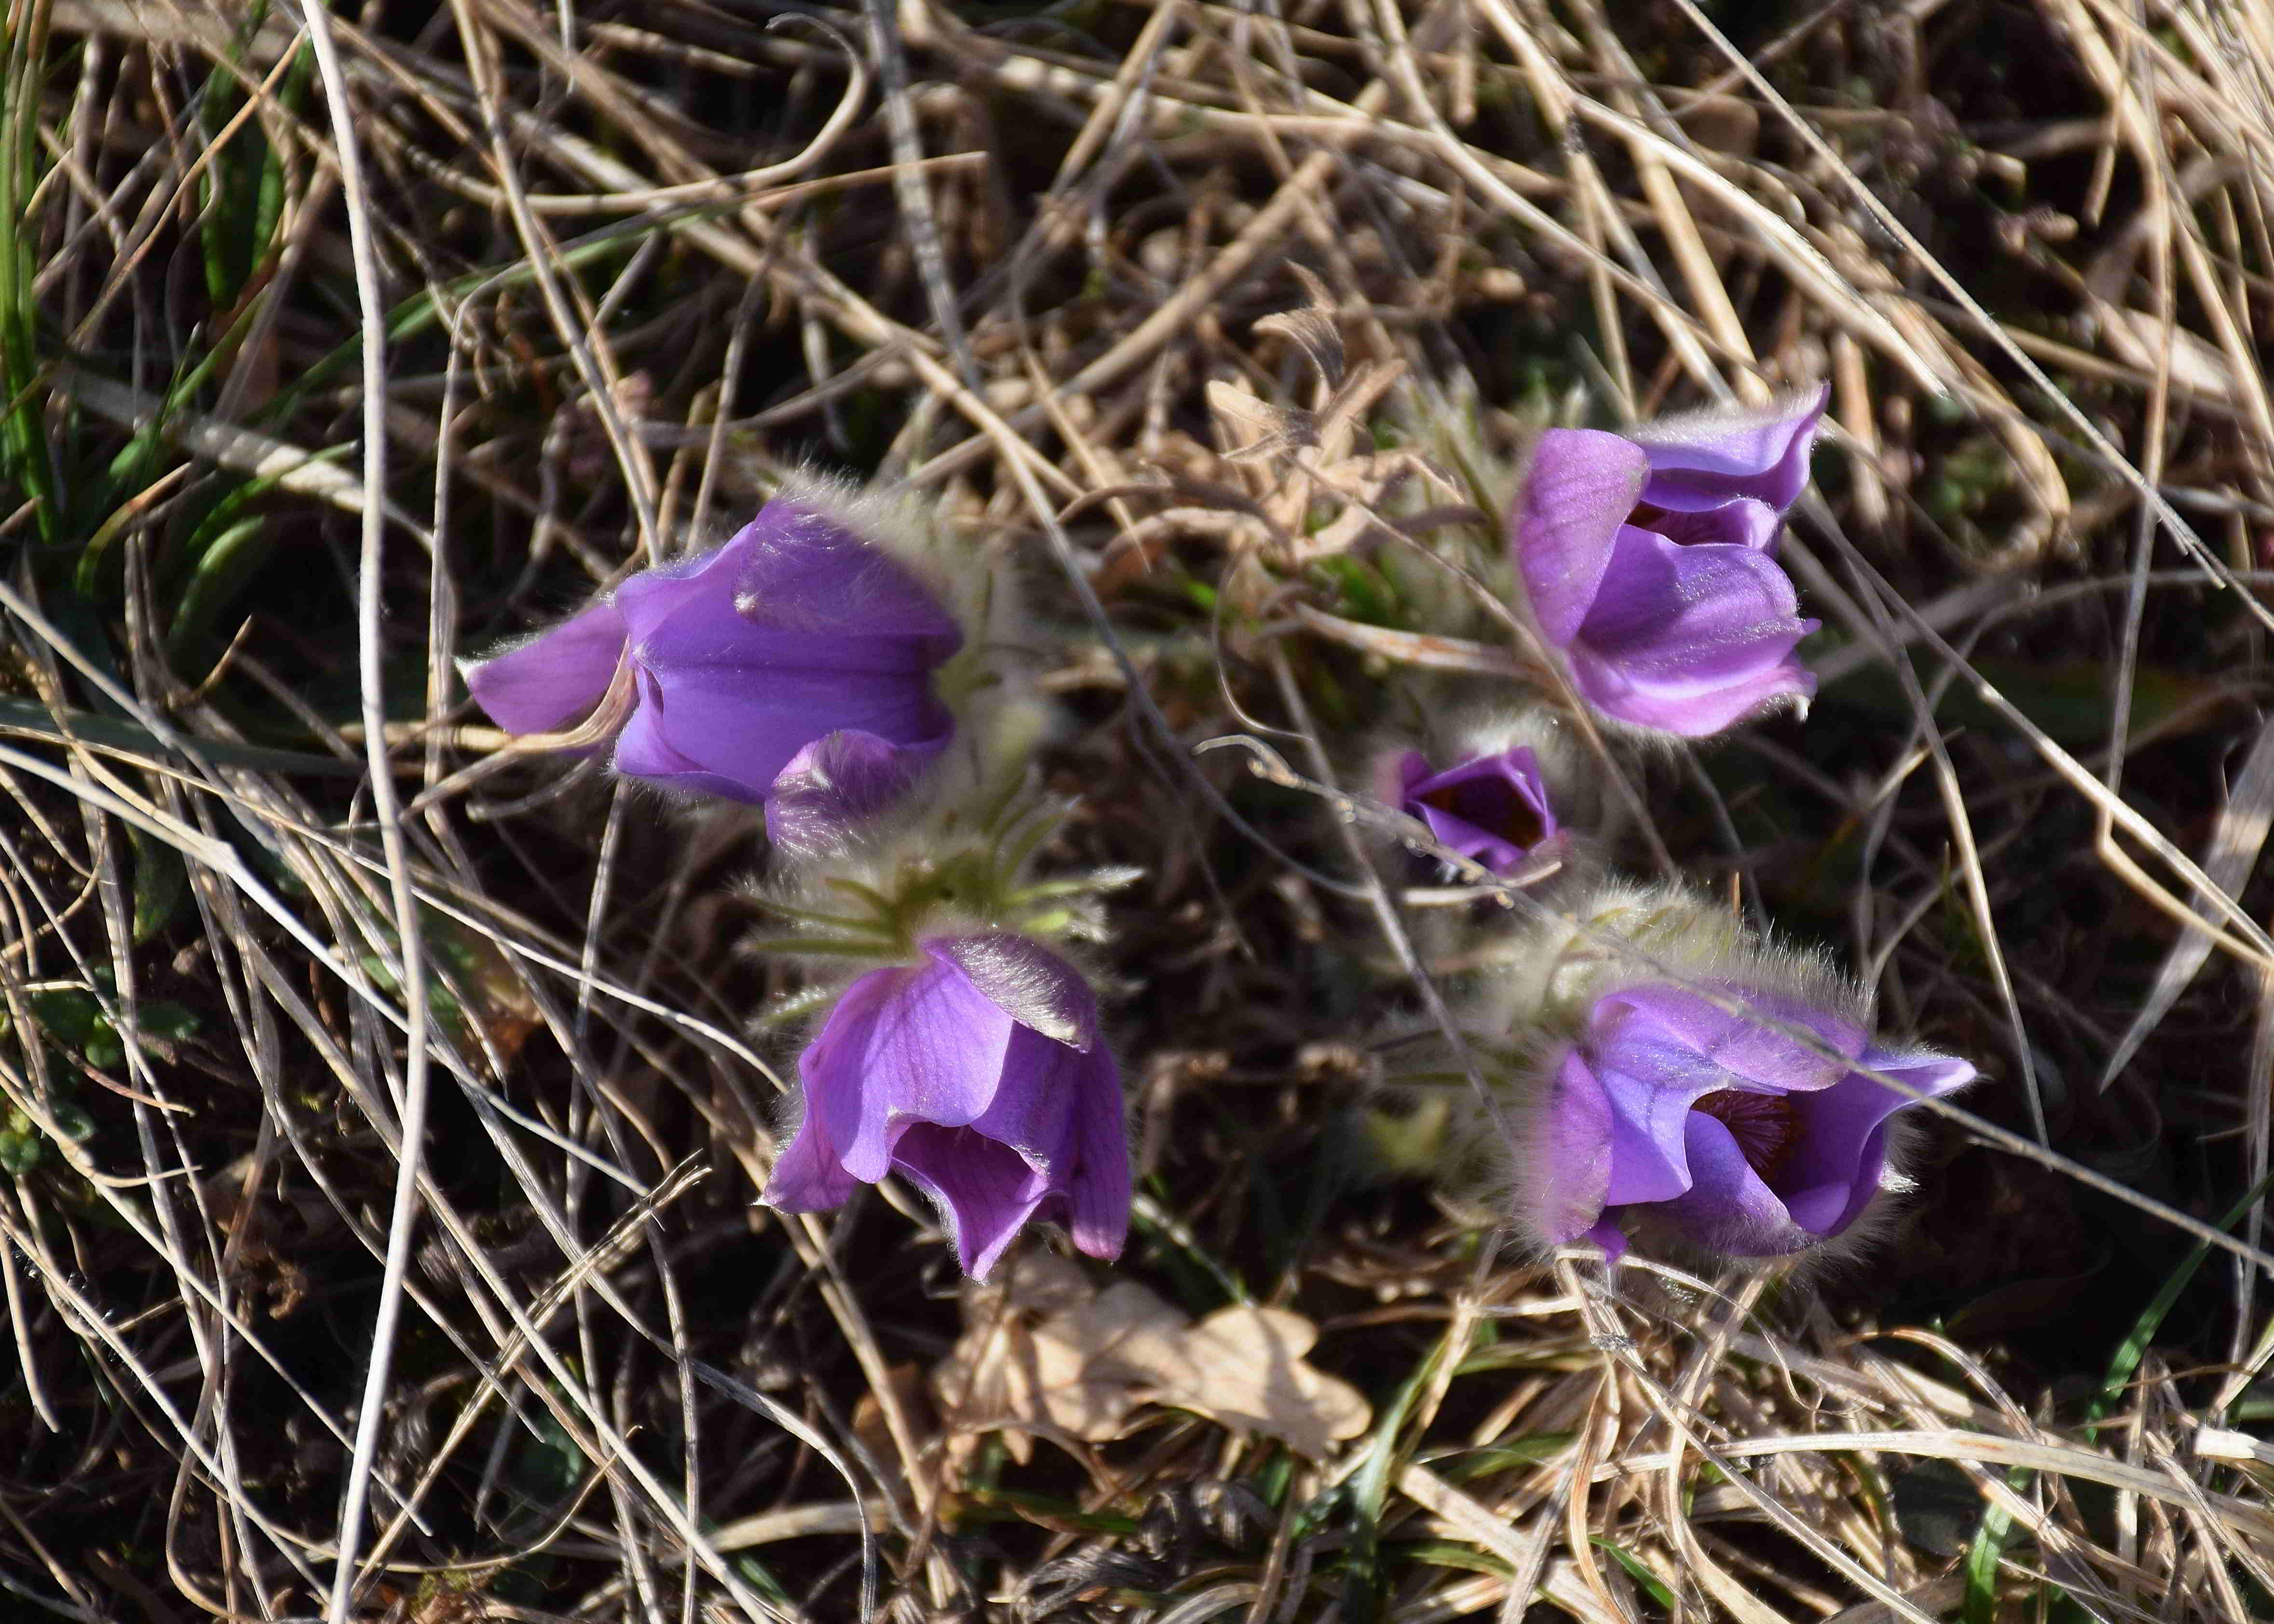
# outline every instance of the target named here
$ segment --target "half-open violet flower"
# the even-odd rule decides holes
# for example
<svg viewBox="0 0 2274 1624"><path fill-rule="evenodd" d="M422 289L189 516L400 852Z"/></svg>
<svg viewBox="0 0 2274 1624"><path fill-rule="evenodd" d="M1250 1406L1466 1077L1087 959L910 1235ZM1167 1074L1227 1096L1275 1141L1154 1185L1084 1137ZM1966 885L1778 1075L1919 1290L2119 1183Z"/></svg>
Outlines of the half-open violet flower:
<svg viewBox="0 0 2274 1624"><path fill-rule="evenodd" d="M1547 796L1536 754L1530 747L1519 746L1494 754L1479 756L1438 771L1419 751L1404 752L1397 763L1403 812L1422 820L1440 844L1500 875L1515 872L1531 852L1556 833L1559 824Z"/></svg>
<svg viewBox="0 0 2274 1624"><path fill-rule="evenodd" d="M1798 616L1796 589L1773 555L1784 515L1807 483L1811 445L1828 398L1828 388L1771 409L1666 418L1627 434L1553 428L1540 435L1510 516L1515 557L1539 633L1563 656L1574 689L1604 715L1638 727L1686 737L1708 736L1781 701L1806 701L1816 684L1792 650L1819 622Z"/></svg>
<svg viewBox="0 0 2274 1624"><path fill-rule="evenodd" d="M1577 1041L1548 1059L1527 1141L1518 1147L1519 1204L1549 1244L1591 1238L1615 1259L1626 1250L1630 1230L1657 1235L1713 1254L1756 1259L1804 1252L1851 1231L1883 1192L1904 1184L1890 1169L1891 1120L1924 1096L1939 1097L1965 1086L1977 1073L1966 1061L1936 1054L1879 1048L1855 1019L1788 994L1717 981L1695 990L1666 983L1632 987L1598 998ZM1871 1071L1905 1085L1914 1094L1877 1079Z"/></svg>
<svg viewBox="0 0 2274 1624"><path fill-rule="evenodd" d="M934 672L960 647L964 634L945 605L913 571L820 505L780 496L719 548L639 572L570 620L464 669L474 698L502 728L517 734L553 733L587 724L595 748L614 737L613 770L670 789L701 792L749 803L768 802L784 770L797 761L806 799L843 784L862 811L882 805L947 743L954 721L934 691ZM836 775L817 774L809 747L840 735Z"/></svg>
<svg viewBox="0 0 2274 1624"><path fill-rule="evenodd" d="M922 963L871 971L849 984L799 1060L804 1115L764 1192L765 1203L787 1213L823 1210L842 1204L858 1183L876 1183L895 1170L920 1187L937 1206L966 1274L983 1280L1020 1228L1035 1218L1063 1220L1077 1249L1101 1259L1118 1256L1126 1235L1132 1181L1118 1070L1100 1033L1096 996L1080 973L1050 951L1020 935L991 933L927 937L919 944Z"/></svg>

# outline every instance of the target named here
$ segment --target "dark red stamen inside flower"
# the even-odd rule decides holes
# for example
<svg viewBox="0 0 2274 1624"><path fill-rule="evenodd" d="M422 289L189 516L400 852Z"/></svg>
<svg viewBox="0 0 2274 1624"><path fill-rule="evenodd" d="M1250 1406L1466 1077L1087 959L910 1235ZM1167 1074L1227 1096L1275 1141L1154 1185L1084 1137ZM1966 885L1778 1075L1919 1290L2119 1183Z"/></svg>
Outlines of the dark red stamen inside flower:
<svg viewBox="0 0 2274 1624"><path fill-rule="evenodd" d="M1629 526L1649 530L1663 528L1657 523L1668 516L1667 510L1651 503L1638 502L1633 508L1624 522Z"/></svg>
<svg viewBox="0 0 2274 1624"><path fill-rule="evenodd" d="M1713 1118L1728 1128L1749 1165L1766 1181L1781 1169L1797 1147L1799 1134L1798 1115L1789 1095L1721 1089L1696 1099L1691 1108Z"/></svg>
<svg viewBox="0 0 2274 1624"><path fill-rule="evenodd" d="M1526 852L1545 838L1542 816L1513 786L1502 781L1485 779L1465 782L1430 791L1417 798L1421 803L1457 817Z"/></svg>

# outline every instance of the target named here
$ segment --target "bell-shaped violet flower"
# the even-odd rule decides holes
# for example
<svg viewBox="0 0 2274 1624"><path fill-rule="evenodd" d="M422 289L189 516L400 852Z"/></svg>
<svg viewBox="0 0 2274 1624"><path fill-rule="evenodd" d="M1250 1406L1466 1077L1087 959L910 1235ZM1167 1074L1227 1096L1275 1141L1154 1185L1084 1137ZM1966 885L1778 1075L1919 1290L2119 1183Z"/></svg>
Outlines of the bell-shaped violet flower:
<svg viewBox="0 0 2274 1624"><path fill-rule="evenodd" d="M1515 872L1530 852L1557 832L1558 823L1544 786L1534 750L1520 745L1498 753L1476 756L1439 771L1418 751L1407 751L1397 763L1402 811L1424 822L1440 844L1500 875Z"/></svg>
<svg viewBox="0 0 2274 1624"><path fill-rule="evenodd" d="M558 732L580 723L613 693L614 770L660 785L753 803L769 801L779 776L810 747L836 737L837 771L815 777L809 756L802 781L809 801L826 786L851 786L855 802L873 811L947 743L953 720L933 690L933 672L961 645L963 632L942 601L907 567L817 507L779 497L725 545L697 556L642 571L564 623L464 669L472 695L501 727L516 733Z"/></svg>
<svg viewBox="0 0 2274 1624"><path fill-rule="evenodd" d="M1879 1048L1853 1019L1782 993L1711 982L1718 1000L1675 985L1647 985L1609 994L1594 1003L1580 1041L1550 1060L1534 1133L1518 1157L1528 1181L1521 1192L1542 1238L1555 1244L1590 1237L1615 1258L1625 1250L1629 1225L1641 1224L1717 1254L1764 1258L1804 1252L1850 1229L1887 1183L1890 1120L1916 1099L1868 1073L1876 1072L1933 1098L1969 1083L1976 1068L1954 1057ZM1814 1046L1768 1022L1812 1035Z"/></svg>
<svg viewBox="0 0 2274 1624"><path fill-rule="evenodd" d="M1031 939L1002 933L928 937L920 944L923 963L870 971L848 986L798 1063L804 1096L802 1122L778 1161L762 1199L780 1211L817 1211L841 1205L857 1183L876 1183L895 1170L920 1186L938 1207L967 1274L983 1279L1020 1227L1034 1218L1062 1219L1078 1249L1098 1259L1118 1256L1126 1237L1131 1197L1130 1169L1118 1070L1100 1034L1095 995L1077 970Z"/></svg>
<svg viewBox="0 0 2274 1624"><path fill-rule="evenodd" d="M1516 560L1540 635L1563 654L1575 690L1606 716L1637 726L1690 738L1713 734L1780 700L1811 696L1816 683L1792 650L1819 622L1798 617L1796 590L1773 556L1783 515L1806 483L1810 449L1829 388L1775 409L1668 418L1626 434L1554 428L1540 435L1510 518Z"/></svg>

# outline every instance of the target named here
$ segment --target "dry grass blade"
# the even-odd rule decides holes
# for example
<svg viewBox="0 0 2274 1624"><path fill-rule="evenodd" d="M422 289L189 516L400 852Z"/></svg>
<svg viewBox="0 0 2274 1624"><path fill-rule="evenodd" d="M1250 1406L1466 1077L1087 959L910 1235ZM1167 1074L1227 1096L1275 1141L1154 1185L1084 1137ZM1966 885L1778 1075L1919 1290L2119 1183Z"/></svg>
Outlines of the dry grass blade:
<svg viewBox="0 0 2274 1624"><path fill-rule="evenodd" d="M2274 821L2274 723L2262 726L2233 778L2202 866L2206 877L2230 897L2237 895L2255 868ZM2136 1016L2110 1056L2098 1084L2104 1090L2124 1071L2144 1041L2168 1013L2208 959L2215 944L2209 931L2185 930L2165 958ZM2199 914L2210 912L2199 905Z"/></svg>

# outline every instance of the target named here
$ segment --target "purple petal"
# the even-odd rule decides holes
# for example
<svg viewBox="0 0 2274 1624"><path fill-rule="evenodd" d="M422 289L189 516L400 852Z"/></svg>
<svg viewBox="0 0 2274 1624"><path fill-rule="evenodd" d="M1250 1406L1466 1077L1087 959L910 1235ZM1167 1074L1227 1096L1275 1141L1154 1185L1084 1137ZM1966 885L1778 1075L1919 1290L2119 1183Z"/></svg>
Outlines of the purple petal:
<svg viewBox="0 0 2274 1624"><path fill-rule="evenodd" d="M1538 1192L1540 1229L1549 1242L1561 1244L1580 1237L1601 1217L1613 1167L1614 1113L1598 1077L1577 1048L1567 1051L1554 1068L1550 1095L1538 1139L1518 1149L1529 1164L1517 1169L1522 1189Z"/></svg>
<svg viewBox="0 0 2274 1624"><path fill-rule="evenodd" d="M1692 1177L1684 1157L1684 1124L1694 1100L1719 1085L1721 1079L1689 1051L1641 1039L1622 1042L1615 1052L1597 1055L1597 1071L1612 1114L1609 1177L1603 1199L1610 1207L1668 1200L1689 1188Z"/></svg>
<svg viewBox="0 0 2274 1624"><path fill-rule="evenodd" d="M1662 419L1638 429L1632 437L1647 456L1650 473L1639 500L1666 509L1686 511L1713 507L1740 497L1764 502L1781 514L1791 506L1808 480L1810 450L1831 392L1828 387L1763 408L1735 412L1704 412Z"/></svg>
<svg viewBox="0 0 2274 1624"><path fill-rule="evenodd" d="M828 1210L841 1205L850 1195L858 1182L845 1169L840 1151L830 1136L827 1114L809 1094L799 1129L776 1161L760 1200L779 1211L793 1213Z"/></svg>
<svg viewBox="0 0 2274 1624"><path fill-rule="evenodd" d="M700 644L713 645L729 654L748 647L753 628L733 612L734 583L740 572L740 561L734 555L735 543L730 542L708 552L647 568L628 578L617 587L614 600L624 617L627 635L636 650L649 643L682 615L692 615L681 628L676 639L693 650Z"/></svg>
<svg viewBox="0 0 2274 1624"><path fill-rule="evenodd" d="M936 665L954 653L963 642L962 629L934 593L901 563L817 509L788 498L777 498L727 544L738 566L732 602L741 613L757 626L784 632L835 635L848 632L864 640L897 643L912 647L922 665Z"/></svg>
<svg viewBox="0 0 2274 1624"><path fill-rule="evenodd" d="M1860 1052L1856 1064L1900 1081L1928 1098L1939 1098L1970 1085L1979 1076L1977 1067L1963 1059L1931 1053L1898 1053L1871 1046ZM1917 1102L1910 1094L1904 1094L1905 1104Z"/></svg>
<svg viewBox="0 0 2274 1624"><path fill-rule="evenodd" d="M1074 1140L1082 1089L1094 1071L1094 1057L1024 1026L1014 1026L1001 1066L999 1082L986 1109L965 1127L948 1131L926 1123L909 1123L898 1132L892 1164L926 1187L941 1204L956 1236L965 1272L981 1279L1015 1231L1043 1207L1058 1205L1065 1198L1080 1150Z"/></svg>
<svg viewBox="0 0 2274 1624"><path fill-rule="evenodd" d="M643 658L638 667L640 703L620 736L614 764L618 771L753 803L761 802L794 756L814 739L836 731L865 732L900 745L942 743L953 725L922 672L862 675L809 667L677 664L660 668Z"/></svg>
<svg viewBox="0 0 2274 1624"><path fill-rule="evenodd" d="M1701 660L1696 677L1709 680L1743 667L1743 659L1730 652L1779 630L1799 636L1796 593L1783 569L1756 549L1730 544L1682 545L1651 530L1622 525L1592 606L1577 640L1597 653L1636 662L1675 663L1684 676Z"/></svg>
<svg viewBox="0 0 2274 1624"><path fill-rule="evenodd" d="M853 674L928 672L944 658L940 636L895 633L882 618L871 619L841 604L748 603L735 591L736 561L724 549L695 561L700 568L685 575L650 570L621 585L615 597L636 658L659 673L714 667L755 672L781 669ZM872 562L889 567L880 554Z"/></svg>
<svg viewBox="0 0 2274 1624"><path fill-rule="evenodd" d="M1844 1061L1861 1054L1866 1039L1863 1028L1845 1018L1777 993L1709 982L1707 988L1739 1009L1727 1011L1700 991L1668 985L1637 988L1609 996L1598 1004L1598 1022L1616 1018L1615 1036L1606 1048L1619 1052L1645 1033L1694 1056L1713 1089L1748 1083L1772 1094L1829 1088L1848 1073ZM1772 1023L1776 1022L1811 1034L1839 1059L1816 1052Z"/></svg>
<svg viewBox="0 0 2274 1624"><path fill-rule="evenodd" d="M1423 821L1438 844L1498 874L1509 873L1520 866L1530 846L1517 845L1463 818L1418 801L1406 808Z"/></svg>
<svg viewBox="0 0 2274 1624"><path fill-rule="evenodd" d="M1095 993L1081 974L1059 956L1028 937L1006 933L926 938L922 946L936 961L954 966L984 996L1019 1024L1078 1051L1088 1051L1097 1041L1097 1009Z"/></svg>
<svg viewBox="0 0 2274 1624"><path fill-rule="evenodd" d="M559 625L525 639L489 658L463 664L463 673L473 698L500 727L516 734L561 731L587 715L603 697L622 660L627 633L621 615L612 601L597 602Z"/></svg>
<svg viewBox="0 0 2274 1624"><path fill-rule="evenodd" d="M1629 1239L1623 1227L1615 1220L1607 1217L1587 1229L1583 1238L1593 1241L1603 1250L1607 1262L1615 1262L1624 1255L1629 1246Z"/></svg>
<svg viewBox="0 0 2274 1624"><path fill-rule="evenodd" d="M860 1181L876 1183L887 1173L898 1134L915 1120L958 1128L987 1113L1005 1078L1005 1060L1020 1027L953 966L936 961L922 967L874 971L849 987L798 1063L810 1111L824 1109L831 1141L840 1149L845 1170Z"/></svg>
<svg viewBox="0 0 2274 1624"><path fill-rule="evenodd" d="M844 1166L847 1154L870 1118L888 1118L892 1105L887 1080L872 1075L865 1064L865 1049L881 1015L892 1006L916 970L898 966L871 971L855 979L842 992L815 1038L800 1055L798 1064L805 1114L799 1133L816 1132L817 1144Z"/></svg>
<svg viewBox="0 0 2274 1624"><path fill-rule="evenodd" d="M1693 1181L1686 1193L1653 1207L1653 1217L1662 1220L1698 1245L1734 1256L1752 1257L1779 1256L1804 1250L1818 1238L1795 1224L1784 1204L1751 1168L1727 1125L1703 1113L1692 1112L1686 1124L1685 1156Z"/></svg>
<svg viewBox="0 0 2274 1624"><path fill-rule="evenodd" d="M1077 1104L1090 1070L1088 1055L1027 1027L1014 1025L1005 1049L996 1088L984 1110L969 1122L974 1131L1017 1152L1036 1171L1048 1177L1054 1187L1063 1187L1068 1172Z"/></svg>
<svg viewBox="0 0 2274 1624"><path fill-rule="evenodd" d="M713 548L654 564L628 577L614 590L614 600L627 618L628 635L636 642L681 606L708 601L731 603L734 583L742 562L737 538Z"/></svg>
<svg viewBox="0 0 2274 1624"><path fill-rule="evenodd" d="M1560 646L1573 642L1596 598L1621 529L1640 496L1649 467L1641 448L1618 435L1591 430L1550 429L1539 435L1512 515L1516 557L1535 619L1547 641Z"/></svg>
<svg viewBox="0 0 2274 1624"><path fill-rule="evenodd" d="M1799 1102L1800 1135L1792 1162L1776 1176L1787 1207L1798 1225L1821 1237L1841 1233L1857 1218L1878 1189L1886 1165L1886 1122L1916 1100L1859 1071L1849 1072L1831 1088ZM1908 1084L1931 1098L1953 1092L1974 1079L1975 1068L1964 1061L1937 1056L1899 1056L1871 1048L1862 1054L1859 1064Z"/></svg>
<svg viewBox="0 0 2274 1624"><path fill-rule="evenodd" d="M1759 501L1742 498L1714 508L1691 512L1667 511L1651 516L1639 528L1653 531L1685 547L1716 545L1737 545L1773 554L1782 523L1776 510Z"/></svg>
<svg viewBox="0 0 2274 1624"><path fill-rule="evenodd" d="M1132 1178L1125 1106L1118 1066L1102 1045L1081 1057L1080 1086L1073 1106L1073 1135L1069 1148L1075 1164L1064 1184L1068 1229L1074 1245L1087 1255L1104 1259L1117 1258L1125 1245L1130 1216Z"/></svg>
<svg viewBox="0 0 2274 1624"><path fill-rule="evenodd" d="M893 1158L894 1168L930 1195L953 1237L961 1268L973 1279L983 1280L1007 1245L1049 1195L1049 1180L1012 1149L968 1127L944 1127L928 1123L913 1123L900 1134Z"/></svg>
<svg viewBox="0 0 2274 1624"><path fill-rule="evenodd" d="M801 748L767 788L765 818L768 838L775 846L801 858L844 853L864 825L901 797L945 746L944 740L902 746L867 732L839 729Z"/></svg>
<svg viewBox="0 0 2274 1624"><path fill-rule="evenodd" d="M755 634L764 646L785 650L787 663L818 662L826 668L851 670L934 666L961 644L962 629L939 599L900 562L852 532L796 502L777 498L727 542L706 552L649 568L626 580L614 593L636 644L665 635L666 658L681 647L698 660L705 645L739 652Z"/></svg>
<svg viewBox="0 0 2274 1624"><path fill-rule="evenodd" d="M1693 738L1718 732L1777 697L1813 693L1815 679L1791 657L1791 650L1819 622L1798 617L1792 583L1770 557L1736 544L1683 546L1646 530L1622 527L1600 592L1570 652L1574 684L1596 707L1622 720Z"/></svg>
<svg viewBox="0 0 2274 1624"><path fill-rule="evenodd" d="M635 666L634 678L637 702L627 723L619 732L611 765L617 773L647 779L671 790L714 794L734 801L755 803L763 797L750 784L731 775L713 772L674 748L666 738L662 691L652 675Z"/></svg>
<svg viewBox="0 0 2274 1624"><path fill-rule="evenodd" d="M1400 768L1404 785L1403 809L1425 822L1439 843L1502 874L1517 868L1530 850L1555 833L1557 826L1540 778L1534 751L1524 746L1508 751L1465 762L1442 773L1415 777L1409 769L1422 758L1412 754Z"/></svg>

